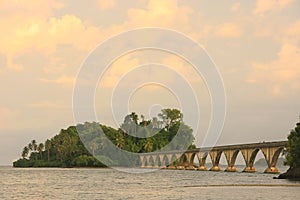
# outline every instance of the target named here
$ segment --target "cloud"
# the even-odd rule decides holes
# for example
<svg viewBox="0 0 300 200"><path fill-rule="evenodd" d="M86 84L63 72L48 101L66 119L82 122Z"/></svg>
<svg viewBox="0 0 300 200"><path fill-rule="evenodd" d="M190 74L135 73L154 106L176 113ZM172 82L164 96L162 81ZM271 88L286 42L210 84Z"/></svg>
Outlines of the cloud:
<svg viewBox="0 0 300 200"><path fill-rule="evenodd" d="M299 92L300 88L300 81L299 77L300 71L300 48L292 44L283 44L276 60L274 60L268 63L252 63L253 70L247 81L250 84L256 84L260 85L263 84L270 93L276 96L282 96L288 92L291 94L295 92Z"/></svg>
<svg viewBox="0 0 300 200"><path fill-rule="evenodd" d="M128 10L128 21L124 25L131 27L146 26L151 26L169 28L173 28L178 27L179 30L182 30L188 27L189 23L189 14L191 14L192 10L190 7L182 5L179 6L177 0L163 0L165 1L150 0L148 4L146 9L132 8Z"/></svg>
<svg viewBox="0 0 300 200"><path fill-rule="evenodd" d="M58 45L66 44L70 45L79 50L87 52L91 50L103 37L100 32L99 28L88 24L75 15L67 14L60 17L54 17L50 15L49 7L45 12L45 14L41 13L36 14L32 9L30 13L18 13L16 10L14 13L10 13L6 16L0 19L0 25L1 33L0 42L1 44L0 49L0 53L6 55L6 66L10 69L19 71L23 69L23 66L14 63L14 58L18 55L28 51L38 51L39 53L49 57L55 52ZM23 9L27 9L26 5ZM43 3L42 7L45 7Z"/></svg>
<svg viewBox="0 0 300 200"><path fill-rule="evenodd" d="M56 103L55 103L48 101L43 101L41 102L29 104L30 107L37 108L44 108L59 109L65 108L67 107Z"/></svg>
<svg viewBox="0 0 300 200"><path fill-rule="evenodd" d="M242 32L238 25L233 23L225 23L216 27L215 34L217 37L228 38L237 38L241 36L242 34Z"/></svg>
<svg viewBox="0 0 300 200"><path fill-rule="evenodd" d="M287 28L286 33L289 38L293 37L294 38L300 40L300 20L297 21L293 23Z"/></svg>
<svg viewBox="0 0 300 200"><path fill-rule="evenodd" d="M75 82L75 77L70 76L66 76L64 75L56 79L50 79L40 78L39 80L43 82L49 83L53 83L58 84L62 86L69 87L73 87L73 86Z"/></svg>
<svg viewBox="0 0 300 200"><path fill-rule="evenodd" d="M241 6L240 2L236 2L238 3L234 3L231 7L231 9L233 12L237 12L240 8L240 4Z"/></svg>
<svg viewBox="0 0 300 200"><path fill-rule="evenodd" d="M101 87L108 88L114 88L118 83L121 79L123 75L124 76L132 70L133 70L138 67L140 63L139 59L131 57L131 56L132 55L128 54L126 55L125 55L116 60L107 70L103 75L102 77L103 77L100 82Z"/></svg>
<svg viewBox="0 0 300 200"><path fill-rule="evenodd" d="M36 51L44 55L48 58L52 58L55 53L58 45L71 45L75 48L83 52L87 53L103 40L110 36L136 27L155 26L167 28L176 29L187 34L194 35L189 22L192 9L184 5L178 5L177 1L171 0L166 0L161 2L154 0L150 0L145 8L130 8L127 12L128 18L124 23L112 25L104 30L94 26L75 15L71 14L66 14L59 17L54 16L55 11L62 8L63 5L54 0L46 1L48 2L31 0L26 3L20 0L20 4L15 2L5 1L4 7L14 10L14 12L9 13L0 19L1 39L0 53L6 55L6 66L10 69L18 71L24 70L23 65L14 63L14 58L19 55L27 51ZM103 8L108 9L114 5L113 1L99 1Z"/></svg>
<svg viewBox="0 0 300 200"><path fill-rule="evenodd" d="M14 121L14 119L18 114L18 112L14 110L4 107L0 107L0 130L5 130L9 128L13 124L10 122Z"/></svg>
<svg viewBox="0 0 300 200"><path fill-rule="evenodd" d="M115 5L116 4L115 0L98 0L98 5L101 10L105 10L112 9Z"/></svg>
<svg viewBox="0 0 300 200"><path fill-rule="evenodd" d="M255 10L254 8L253 14L257 15L263 15L268 12L273 11L279 11L283 9L292 3L293 3L294 0L257 0L256 3Z"/></svg>

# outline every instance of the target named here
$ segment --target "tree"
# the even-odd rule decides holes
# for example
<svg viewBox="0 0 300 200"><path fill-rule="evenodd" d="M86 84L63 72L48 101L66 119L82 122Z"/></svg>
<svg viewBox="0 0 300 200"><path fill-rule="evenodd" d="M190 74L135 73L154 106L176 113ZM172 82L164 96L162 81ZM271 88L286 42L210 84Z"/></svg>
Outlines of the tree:
<svg viewBox="0 0 300 200"><path fill-rule="evenodd" d="M159 128L159 123L157 117L153 117L152 120L152 128L154 129Z"/></svg>
<svg viewBox="0 0 300 200"><path fill-rule="evenodd" d="M32 143L31 141L33 151L35 151L36 153L37 149L37 145L36 140L32 140Z"/></svg>
<svg viewBox="0 0 300 200"><path fill-rule="evenodd" d="M144 143L143 146L143 147L146 153L147 152L151 152L153 148L153 142L151 138L147 138Z"/></svg>
<svg viewBox="0 0 300 200"><path fill-rule="evenodd" d="M90 143L90 148L92 151L92 155L95 156L95 152L99 147L99 145L95 139Z"/></svg>
<svg viewBox="0 0 300 200"><path fill-rule="evenodd" d="M123 148L125 145L125 140L123 134L119 133L116 137L115 139L115 143L118 148Z"/></svg>
<svg viewBox="0 0 300 200"><path fill-rule="evenodd" d="M40 143L37 148L38 151L40 155L40 159L42 160L42 153L44 149L44 144L42 143Z"/></svg>
<svg viewBox="0 0 300 200"><path fill-rule="evenodd" d="M44 146L45 146L45 150L47 151L47 156L48 162L50 160L50 156L51 142L49 139L47 139Z"/></svg>
<svg viewBox="0 0 300 200"><path fill-rule="evenodd" d="M29 151L32 151L33 149L32 143L29 143L28 146Z"/></svg>
<svg viewBox="0 0 300 200"><path fill-rule="evenodd" d="M131 118L133 122L137 125L138 123L138 115L134 112L133 111L130 115Z"/></svg>
<svg viewBox="0 0 300 200"><path fill-rule="evenodd" d="M287 153L286 160L287 158L287 163L290 167L294 168L295 167L300 167L300 123L297 123L295 128L292 130L291 131L288 137Z"/></svg>
<svg viewBox="0 0 300 200"><path fill-rule="evenodd" d="M23 159L27 157L29 153L29 150L27 146L25 146L22 152L22 155Z"/></svg>
<svg viewBox="0 0 300 200"><path fill-rule="evenodd" d="M167 130L172 126L173 126L178 123L182 122L183 118L183 114L177 109L171 109L167 108L169 109L164 109L161 111L163 112L157 115L161 118L162 118L163 122L164 122L167 129Z"/></svg>

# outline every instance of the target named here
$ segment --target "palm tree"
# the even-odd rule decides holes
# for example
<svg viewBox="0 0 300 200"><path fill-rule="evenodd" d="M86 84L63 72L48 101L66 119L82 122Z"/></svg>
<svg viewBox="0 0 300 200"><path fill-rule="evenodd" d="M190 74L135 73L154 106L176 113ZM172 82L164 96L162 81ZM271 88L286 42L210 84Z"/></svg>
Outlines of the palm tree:
<svg viewBox="0 0 300 200"><path fill-rule="evenodd" d="M37 145L36 140L32 140L31 144L32 143L33 152L34 150L36 153L37 149Z"/></svg>
<svg viewBox="0 0 300 200"><path fill-rule="evenodd" d="M22 155L23 159L27 157L29 152L29 149L26 145L23 150Z"/></svg>
<svg viewBox="0 0 300 200"><path fill-rule="evenodd" d="M154 129L159 128L159 123L157 117L153 117L152 120L152 128Z"/></svg>
<svg viewBox="0 0 300 200"><path fill-rule="evenodd" d="M47 139L44 146L45 146L45 148L47 152L48 162L50 160L50 156L51 142L49 139Z"/></svg>
<svg viewBox="0 0 300 200"><path fill-rule="evenodd" d="M138 115L134 112L133 111L130 115L131 118L134 123L133 124L133 129L134 131L133 130L134 136L136 134L137 130L138 119Z"/></svg>
<svg viewBox="0 0 300 200"><path fill-rule="evenodd" d="M39 153L40 153L40 157L42 161L42 153L44 149L44 144L42 143L40 143L37 148Z"/></svg>
<svg viewBox="0 0 300 200"><path fill-rule="evenodd" d="M116 142L116 146L120 148L123 148L125 145L125 140L123 135L122 134L118 134L116 137L115 142Z"/></svg>
<svg viewBox="0 0 300 200"><path fill-rule="evenodd" d="M36 140L32 140L31 144L32 144L33 153L34 152L35 152L34 156L35 154L35 161L37 158L36 152L37 150L37 145Z"/></svg>
<svg viewBox="0 0 300 200"><path fill-rule="evenodd" d="M133 111L130 115L130 116L132 120L135 124L138 124L138 115L134 112Z"/></svg>
<svg viewBox="0 0 300 200"><path fill-rule="evenodd" d="M95 140L93 140L90 145L90 149L92 150L92 154L95 158L95 152L99 147L99 146Z"/></svg>
<svg viewBox="0 0 300 200"><path fill-rule="evenodd" d="M32 143L29 143L28 146L29 151L32 151L33 149Z"/></svg>
<svg viewBox="0 0 300 200"><path fill-rule="evenodd" d="M145 141L143 146L145 151L147 152L151 152L153 148L153 140L152 142L151 138L147 138Z"/></svg>

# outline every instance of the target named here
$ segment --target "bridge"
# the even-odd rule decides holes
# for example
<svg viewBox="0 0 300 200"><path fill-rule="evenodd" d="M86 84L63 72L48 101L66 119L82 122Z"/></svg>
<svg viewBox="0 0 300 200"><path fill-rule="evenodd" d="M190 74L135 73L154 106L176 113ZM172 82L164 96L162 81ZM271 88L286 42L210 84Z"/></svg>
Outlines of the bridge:
<svg viewBox="0 0 300 200"><path fill-rule="evenodd" d="M287 146L287 141L277 141L275 142L266 142L246 144L232 145L198 148L185 151L179 151L157 152L148 153L140 155L141 167L144 168L154 168L173 169L177 169L198 170L203 171L207 170L206 163L207 158L209 154L211 161L213 166L208 170L212 171L221 171L219 164L222 154L224 154L227 162L227 168L224 170L227 172L237 172L237 168L235 166L236 159L239 153L241 153L244 159L246 166L243 172L256 172L256 169L253 167L256 156L260 150L263 154L265 159L268 165L267 169L263 172L268 173L279 173L279 171L276 167L277 161L279 156L284 150ZM195 155L199 163L197 167L194 163Z"/></svg>

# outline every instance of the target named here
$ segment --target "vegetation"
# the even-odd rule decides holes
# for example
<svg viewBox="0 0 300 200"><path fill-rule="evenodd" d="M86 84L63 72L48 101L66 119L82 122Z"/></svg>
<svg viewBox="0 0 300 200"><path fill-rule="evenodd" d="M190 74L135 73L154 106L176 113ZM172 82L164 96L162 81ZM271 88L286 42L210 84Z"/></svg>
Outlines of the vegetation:
<svg viewBox="0 0 300 200"><path fill-rule="evenodd" d="M300 123L297 123L295 128L292 130L288 136L288 141L286 153L286 163L284 163L290 166L290 168L284 173L279 175L278 179L295 179L300 180Z"/></svg>
<svg viewBox="0 0 300 200"><path fill-rule="evenodd" d="M183 115L178 109L163 109L159 115L149 120L145 120L145 116L141 115L140 120L137 114L133 112L125 117L123 124L117 129L94 122L87 122L75 126L71 126L66 129L62 129L59 134L47 140L43 143L37 144L36 140L32 140L28 145L23 148L22 154L22 158L13 163L14 167L105 167L105 165L98 160L100 160L106 164L115 165L120 165L121 163L115 163L121 151L109 150L109 144L111 143L119 149L123 151L138 153L146 153L162 149L167 150L179 150L196 147L193 143L194 139L191 128L183 123ZM122 166L132 166L131 160L136 158L130 157L122 159ZM102 155L101 152L108 148L108 155ZM138 159L134 163L138 164Z"/></svg>
<svg viewBox="0 0 300 200"><path fill-rule="evenodd" d="M300 123L297 123L295 128L292 130L291 131L288 137L287 155L286 157L287 161L287 164L293 168L294 167L300 167Z"/></svg>

